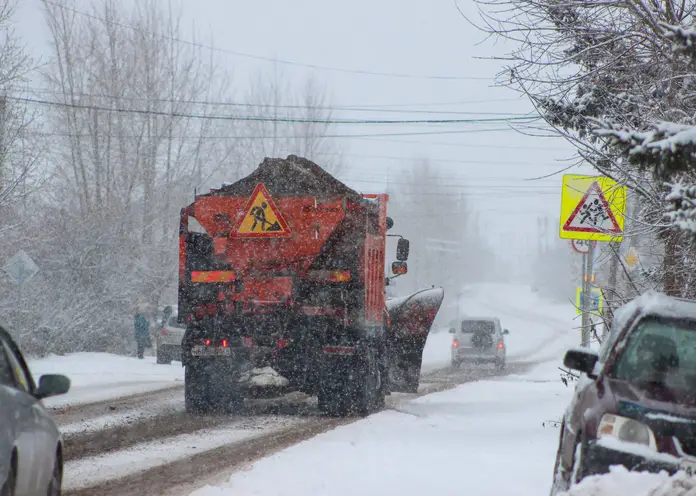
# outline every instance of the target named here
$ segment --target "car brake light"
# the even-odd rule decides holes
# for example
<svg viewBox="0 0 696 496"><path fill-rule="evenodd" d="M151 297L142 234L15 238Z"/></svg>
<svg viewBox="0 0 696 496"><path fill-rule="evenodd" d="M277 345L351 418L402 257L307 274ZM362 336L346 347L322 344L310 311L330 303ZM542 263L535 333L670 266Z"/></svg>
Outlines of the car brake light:
<svg viewBox="0 0 696 496"><path fill-rule="evenodd" d="M288 342L286 339L280 338L277 342L277 347L278 349L282 349L288 346Z"/></svg>
<svg viewBox="0 0 696 496"><path fill-rule="evenodd" d="M253 342L253 338L248 336L244 336L246 337L242 337L241 342L242 340L243 345L249 348L253 348L254 344Z"/></svg>
<svg viewBox="0 0 696 496"><path fill-rule="evenodd" d="M504 344L503 342L499 342L498 344L498 348L502 349L503 347L504 349Z"/></svg>
<svg viewBox="0 0 696 496"><path fill-rule="evenodd" d="M167 328L162 328L160 334L163 335L167 335L170 333L165 329Z"/></svg>
<svg viewBox="0 0 696 496"><path fill-rule="evenodd" d="M209 346L211 344L211 340L210 339L206 339L205 341L205 345Z"/></svg>
<svg viewBox="0 0 696 496"><path fill-rule="evenodd" d="M228 345L228 341L225 339L223 339L222 342L222 347L226 348Z"/></svg>
<svg viewBox="0 0 696 496"><path fill-rule="evenodd" d="M460 340L457 339L453 340L452 345L453 348L457 348L459 345L459 341Z"/></svg>

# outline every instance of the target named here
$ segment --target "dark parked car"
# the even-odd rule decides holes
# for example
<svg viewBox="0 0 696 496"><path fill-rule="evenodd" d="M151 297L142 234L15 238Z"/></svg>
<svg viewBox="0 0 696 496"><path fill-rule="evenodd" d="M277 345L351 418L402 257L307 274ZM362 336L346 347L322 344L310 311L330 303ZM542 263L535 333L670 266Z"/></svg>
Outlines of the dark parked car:
<svg viewBox="0 0 696 496"><path fill-rule="evenodd" d="M589 475L607 473L611 465L622 465L630 470L675 472L681 469L693 475L696 471L696 301L673 298L652 292L641 296L616 311L611 331L598 352L586 348L570 349L563 360L567 368L582 372L573 399L564 416L562 423L551 494L556 494Z"/></svg>
<svg viewBox="0 0 696 496"><path fill-rule="evenodd" d="M70 384L69 378L59 375L45 375L41 377L37 387L20 351L8 333L0 327L0 427L0 496L33 496L38 495L59 496L61 492L63 462L61 437L54 422L41 403L41 399L68 392Z"/></svg>

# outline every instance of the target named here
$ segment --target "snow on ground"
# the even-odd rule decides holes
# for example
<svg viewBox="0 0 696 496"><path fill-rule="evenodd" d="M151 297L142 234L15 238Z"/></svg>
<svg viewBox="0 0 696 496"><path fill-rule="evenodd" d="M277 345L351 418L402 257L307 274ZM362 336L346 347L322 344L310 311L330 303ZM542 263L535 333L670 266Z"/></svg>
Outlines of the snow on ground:
<svg viewBox="0 0 696 496"><path fill-rule="evenodd" d="M65 467L64 480L64 489L71 490L88 487L127 475L141 472L220 447L229 444L245 440L306 421L289 417L264 419L260 418L254 428L245 427L244 422L235 422L225 426L155 440L137 445L127 449L90 457L68 462Z"/></svg>
<svg viewBox="0 0 696 496"><path fill-rule="evenodd" d="M488 495L512 494L520 496L546 494L550 485L558 433L558 428L543 423L558 419L573 391L563 386L554 367L545 366L526 374L466 384L449 391L429 395L402 404L397 411L389 410L318 436L273 455L232 476L228 483L220 487L206 487L194 492L191 496L275 496L325 495L340 496L397 494L403 496L476 494L481 496Z"/></svg>
<svg viewBox="0 0 696 496"><path fill-rule="evenodd" d="M464 384L452 390L433 394L403 403L395 410L388 410L326 433L282 451L234 474L226 484L201 488L190 496L222 496L327 495L338 496L398 494L404 496L475 494L479 496L509 494L519 496L545 494L549 492L559 431L552 421L558 421L572 396L573 389L561 383L558 370L564 350L579 343L579 331L573 331L574 307L546 303L524 286L486 285L470 288L461 301L462 310L473 316L498 316L511 333L507 338L509 356L524 361L543 361L529 372ZM449 364L451 336L446 331L431 333L424 351L424 371Z"/></svg>
<svg viewBox="0 0 696 496"><path fill-rule="evenodd" d="M71 388L68 394L44 400L46 407L56 407L93 402L172 387L183 384L184 371L180 362L174 362L170 365L157 365L153 356L140 359L103 353L76 353L63 356L50 356L46 358L28 360L31 371L37 381L40 375L54 373L67 375L71 381Z"/></svg>
<svg viewBox="0 0 696 496"><path fill-rule="evenodd" d="M607 475L587 477L580 483L572 487L570 491L562 496L613 496L620 495L643 496L693 496L696 492L696 479L688 477L684 472L680 472L670 477L665 471L658 474L643 472L630 472L622 466L611 467L611 472Z"/></svg>

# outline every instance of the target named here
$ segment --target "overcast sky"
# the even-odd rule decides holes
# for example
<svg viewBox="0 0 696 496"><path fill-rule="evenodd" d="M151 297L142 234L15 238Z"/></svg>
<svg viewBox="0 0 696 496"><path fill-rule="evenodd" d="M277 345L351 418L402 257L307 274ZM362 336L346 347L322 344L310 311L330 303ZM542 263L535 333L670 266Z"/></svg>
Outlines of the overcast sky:
<svg viewBox="0 0 696 496"><path fill-rule="evenodd" d="M378 119L383 118L494 118L532 113L532 104L511 89L495 87L494 77L501 68L500 62L475 58L504 54L510 47L486 38L461 17L452 0L354 0L345 3L334 0L181 0L179 4L190 36L217 49L213 52L218 63L234 75L229 93L241 96L260 71L273 71L274 63L238 55L242 53L301 64L275 63L275 70L299 86L309 76L328 92L332 106L381 106L370 112L335 112L334 117ZM462 131L458 133L340 139L348 167L342 179L363 192L383 191L386 177L398 182L399 171L409 166L413 159L428 158L447 177L453 190L465 191L472 208L481 210L481 221L501 255L517 258L536 246L538 215L551 215L550 237L557 237L557 219L560 206L560 175L536 182L523 179L549 174L568 165L562 161L572 156L572 148L560 139L527 137L499 123L478 123L463 125L340 126L333 131L342 134L377 134ZM18 31L31 51L45 60L50 56L39 0L21 0L18 15ZM460 8L473 17L475 6L471 0L460 0ZM76 0L76 8L88 11L92 0ZM388 112L384 111L412 109L420 113ZM457 114L426 114L421 111L453 112ZM441 79L441 75L460 79Z"/></svg>

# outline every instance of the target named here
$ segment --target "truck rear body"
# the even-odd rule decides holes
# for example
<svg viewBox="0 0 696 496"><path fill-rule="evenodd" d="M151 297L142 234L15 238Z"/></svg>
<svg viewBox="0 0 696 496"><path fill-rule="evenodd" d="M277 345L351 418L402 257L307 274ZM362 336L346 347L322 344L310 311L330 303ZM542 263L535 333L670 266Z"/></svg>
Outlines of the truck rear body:
<svg viewBox="0 0 696 496"><path fill-rule="evenodd" d="M214 362L228 364L228 377L242 376L251 369L270 366L287 380L286 388L317 394L326 371L350 370L355 361L364 360L364 350L386 346L388 314L385 305L385 254L387 230L387 195L360 195L308 160L291 156L286 159L267 159L251 174L235 183L196 197L194 202L182 210L180 225L179 320L188 327L183 343L182 361L185 366L203 366Z"/></svg>

